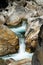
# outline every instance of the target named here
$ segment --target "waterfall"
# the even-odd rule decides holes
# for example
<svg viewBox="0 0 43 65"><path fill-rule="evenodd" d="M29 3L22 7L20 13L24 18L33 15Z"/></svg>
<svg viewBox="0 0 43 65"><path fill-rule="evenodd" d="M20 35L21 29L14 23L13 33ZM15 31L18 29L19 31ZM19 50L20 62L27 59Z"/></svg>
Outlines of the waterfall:
<svg viewBox="0 0 43 65"><path fill-rule="evenodd" d="M19 41L20 39L19 44L20 42L19 46L20 44L19 53L24 53L25 51L25 47L24 38L20 38Z"/></svg>
<svg viewBox="0 0 43 65"><path fill-rule="evenodd" d="M12 31L16 33L19 37L19 52L15 54L13 54L7 55L1 58L6 59L12 58L16 60L19 60L27 58L32 59L32 57L33 53L29 53L25 51L25 39L22 33L26 31L26 25L23 25L23 26L16 28L11 28Z"/></svg>

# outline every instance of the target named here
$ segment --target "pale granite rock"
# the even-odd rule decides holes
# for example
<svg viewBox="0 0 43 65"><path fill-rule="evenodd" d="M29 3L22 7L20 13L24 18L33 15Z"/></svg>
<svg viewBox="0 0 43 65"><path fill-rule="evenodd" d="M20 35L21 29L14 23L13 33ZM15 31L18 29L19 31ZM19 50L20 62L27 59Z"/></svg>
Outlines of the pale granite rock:
<svg viewBox="0 0 43 65"><path fill-rule="evenodd" d="M31 65L31 60L29 59L25 59L17 61L13 60L14 59L10 59L6 61L7 65Z"/></svg>
<svg viewBox="0 0 43 65"><path fill-rule="evenodd" d="M36 4L43 6L43 0L34 0L38 3Z"/></svg>
<svg viewBox="0 0 43 65"><path fill-rule="evenodd" d="M12 26L18 25L21 22L21 19L24 19L25 16L26 15L26 12L25 9L22 6L18 6L18 5L15 7L15 10L13 11L13 8L11 12L9 11L9 13L8 13L8 20L7 20L7 23L6 23L7 25L12 25ZM12 14L11 15L9 15L12 12ZM13 11L13 12L12 11Z"/></svg>
<svg viewBox="0 0 43 65"><path fill-rule="evenodd" d="M39 18L37 18L37 19L32 21L28 27L28 29L26 33L25 32L26 40L25 39L26 46L26 50L27 52L31 52L35 51L36 47L38 43L37 40L38 42L38 34L40 30L40 27L43 23L43 19Z"/></svg>

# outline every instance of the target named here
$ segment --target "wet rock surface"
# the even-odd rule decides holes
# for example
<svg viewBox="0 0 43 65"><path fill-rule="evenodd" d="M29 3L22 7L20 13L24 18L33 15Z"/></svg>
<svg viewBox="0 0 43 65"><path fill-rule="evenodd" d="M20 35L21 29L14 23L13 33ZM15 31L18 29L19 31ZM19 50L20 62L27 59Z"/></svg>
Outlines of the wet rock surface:
<svg viewBox="0 0 43 65"><path fill-rule="evenodd" d="M23 43L25 42L24 46L25 44L26 48L27 49L23 49L27 51L25 52L32 52L30 53L35 52L34 56L33 54L32 65L36 65L34 64L39 65L43 65L43 50L42 52L43 48L43 28L42 30L43 26L42 23L43 25L43 1L41 0L33 0L35 1L31 0L7 0L9 1L4 0L2 1L4 2L0 1L1 5L0 3L0 56L7 55L5 54L10 54L18 52L19 48L19 41L18 36L14 33L19 33L21 35L22 33L25 39L25 41ZM5 64L10 65L30 65L32 64L28 61L31 59L26 59L18 61L12 60L14 59L9 59L7 63L7 61L5 62L6 61L2 61L3 63L1 64L6 63L3 65L7 65ZM6 27L6 26L10 26L9 27L11 26L12 29L12 27L15 29L11 31L10 28ZM24 23L22 25L22 22L26 22L26 27ZM5 2L5 4L4 5L1 3ZM13 26L16 26L18 28L13 27ZM26 21L22 20L25 19L26 19ZM20 49L21 53L20 51L21 55L22 55L21 51L22 52ZM20 26L23 25L23 27ZM41 26L42 24L42 28ZM15 32L12 32L13 31ZM23 52L24 54L24 51Z"/></svg>
<svg viewBox="0 0 43 65"><path fill-rule="evenodd" d="M37 43L38 39L38 34L40 30L40 27L43 23L43 19L39 18L38 18L35 20L31 21L30 26L29 25L28 30L25 35L27 35L25 42L26 44L26 50L31 52L32 50L34 52L37 46L38 42Z"/></svg>
<svg viewBox="0 0 43 65"><path fill-rule="evenodd" d="M3 59L1 57L0 60L0 65L7 65Z"/></svg>
<svg viewBox="0 0 43 65"><path fill-rule="evenodd" d="M33 56L32 61L32 65L36 65L34 64L39 65L43 65L43 24L40 29L40 31L38 35L38 44L36 48L36 50Z"/></svg>
<svg viewBox="0 0 43 65"><path fill-rule="evenodd" d="M8 59L6 60L0 59L0 63L1 65L5 64L3 65L31 65L30 61L31 62L32 61L28 59L18 60L20 61L15 61L15 60L11 58L12 59ZM3 64L2 63L3 61Z"/></svg>
<svg viewBox="0 0 43 65"><path fill-rule="evenodd" d="M25 60L16 61L18 62L13 62L9 63L10 65L14 64L12 65L31 65L30 61L28 60L30 59L23 59Z"/></svg>
<svg viewBox="0 0 43 65"><path fill-rule="evenodd" d="M0 56L8 54L17 52L19 48L19 40L16 34L12 32L9 28L3 25L0 25Z"/></svg>

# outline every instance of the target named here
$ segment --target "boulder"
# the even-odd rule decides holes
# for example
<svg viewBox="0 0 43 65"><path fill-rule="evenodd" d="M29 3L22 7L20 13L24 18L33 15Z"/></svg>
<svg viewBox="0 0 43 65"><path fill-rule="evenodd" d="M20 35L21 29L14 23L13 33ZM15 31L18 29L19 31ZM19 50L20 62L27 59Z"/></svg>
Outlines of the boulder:
<svg viewBox="0 0 43 65"><path fill-rule="evenodd" d="M43 21L43 20L39 18L35 20L31 22L31 23L28 27L28 29L25 34L26 36L26 41L25 39L26 47L26 51L30 52L34 52L37 46L38 42L38 34L40 30L40 26L42 25Z"/></svg>
<svg viewBox="0 0 43 65"><path fill-rule="evenodd" d="M12 53L16 53L18 51L19 47L19 40L16 34L12 32L9 28L3 25L0 25L0 56Z"/></svg>
<svg viewBox="0 0 43 65"><path fill-rule="evenodd" d="M32 60L32 65L43 65L43 24L40 29L40 31L38 35L38 43L34 54Z"/></svg>
<svg viewBox="0 0 43 65"><path fill-rule="evenodd" d="M24 19L24 17L25 17L26 13L25 9L22 6L19 6L17 5L14 10L14 6L11 8L11 10L10 9L7 15L8 15L8 18L6 23L7 25L15 26L18 25L21 22L21 19ZM9 15L10 13L11 15ZM12 14L11 13L12 12ZM10 11L11 11L11 12ZM12 12L13 11L13 12Z"/></svg>
<svg viewBox="0 0 43 65"><path fill-rule="evenodd" d="M24 59L17 61L16 61L12 59L7 59L9 60L6 60L7 65L31 65L31 60L29 59Z"/></svg>

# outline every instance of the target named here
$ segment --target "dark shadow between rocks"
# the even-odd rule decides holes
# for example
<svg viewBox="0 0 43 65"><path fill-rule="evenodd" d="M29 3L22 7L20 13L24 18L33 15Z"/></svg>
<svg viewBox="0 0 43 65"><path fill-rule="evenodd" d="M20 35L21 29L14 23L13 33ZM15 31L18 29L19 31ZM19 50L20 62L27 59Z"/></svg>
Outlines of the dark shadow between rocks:
<svg viewBox="0 0 43 65"><path fill-rule="evenodd" d="M5 9L8 5L8 0L0 0L0 9Z"/></svg>

